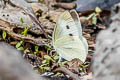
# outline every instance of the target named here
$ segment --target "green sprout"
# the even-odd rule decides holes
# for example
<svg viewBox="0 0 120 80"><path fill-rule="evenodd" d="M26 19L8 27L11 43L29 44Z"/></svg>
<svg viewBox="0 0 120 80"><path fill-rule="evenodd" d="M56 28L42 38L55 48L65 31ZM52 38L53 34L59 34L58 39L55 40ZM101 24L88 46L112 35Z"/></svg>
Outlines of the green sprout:
<svg viewBox="0 0 120 80"><path fill-rule="evenodd" d="M5 30L2 31L2 36L3 40L7 40L6 39L7 34Z"/></svg>
<svg viewBox="0 0 120 80"><path fill-rule="evenodd" d="M17 43L16 46L17 50L25 51L23 50L25 49L21 46L25 43L22 41L21 41Z"/></svg>
<svg viewBox="0 0 120 80"><path fill-rule="evenodd" d="M98 7L96 7L95 9L95 13L94 11L93 13L89 15L87 19L89 20L90 18L92 20L92 24L95 24L96 26L97 22L97 15L98 15L103 11Z"/></svg>

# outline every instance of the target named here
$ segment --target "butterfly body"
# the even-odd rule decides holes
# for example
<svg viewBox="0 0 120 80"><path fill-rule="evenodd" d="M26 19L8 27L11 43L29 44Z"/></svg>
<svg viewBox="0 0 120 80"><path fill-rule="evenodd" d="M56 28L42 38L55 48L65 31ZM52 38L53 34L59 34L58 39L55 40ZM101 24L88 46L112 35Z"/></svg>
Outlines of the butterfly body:
<svg viewBox="0 0 120 80"><path fill-rule="evenodd" d="M88 45L86 40L82 35L82 30L80 22L78 15L75 10L73 10L69 12L67 11L66 11L62 14L59 16L56 27L54 30L53 37L53 46L56 51L59 55L61 57L69 61L75 58L79 58L82 62L84 62L86 58L88 50Z"/></svg>

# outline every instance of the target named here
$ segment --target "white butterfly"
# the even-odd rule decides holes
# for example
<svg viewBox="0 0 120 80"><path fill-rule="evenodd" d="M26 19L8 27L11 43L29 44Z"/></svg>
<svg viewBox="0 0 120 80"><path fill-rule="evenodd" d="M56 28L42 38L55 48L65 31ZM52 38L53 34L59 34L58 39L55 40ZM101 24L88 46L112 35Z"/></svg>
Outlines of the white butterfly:
<svg viewBox="0 0 120 80"><path fill-rule="evenodd" d="M88 45L87 41L82 35L82 30L80 20L78 15L76 11L74 10L69 11L71 12L66 11L59 16L56 27L54 30L53 35L53 46L56 51L59 55L61 57L69 61L75 58L79 58L83 63L85 61L88 51Z"/></svg>

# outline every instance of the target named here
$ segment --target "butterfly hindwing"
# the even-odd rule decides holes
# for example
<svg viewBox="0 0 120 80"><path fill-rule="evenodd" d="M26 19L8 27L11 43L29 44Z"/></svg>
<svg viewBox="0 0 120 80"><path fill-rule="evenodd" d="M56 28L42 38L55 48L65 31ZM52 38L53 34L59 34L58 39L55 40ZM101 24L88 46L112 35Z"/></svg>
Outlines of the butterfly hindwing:
<svg viewBox="0 0 120 80"><path fill-rule="evenodd" d="M58 53L59 55L60 53L60 56L67 60L69 60L69 61L75 58L79 58L82 62L84 62L87 54L85 48L84 49L84 44L82 42L79 38L78 36L73 36L75 37L71 36L66 36L64 37L63 37L57 40L55 44L56 46L56 50Z"/></svg>

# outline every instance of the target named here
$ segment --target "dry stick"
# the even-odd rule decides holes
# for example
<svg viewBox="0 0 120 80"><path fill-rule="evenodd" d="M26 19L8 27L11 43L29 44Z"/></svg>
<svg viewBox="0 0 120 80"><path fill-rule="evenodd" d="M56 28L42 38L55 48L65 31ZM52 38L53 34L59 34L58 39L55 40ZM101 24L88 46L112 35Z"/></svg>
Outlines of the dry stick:
<svg viewBox="0 0 120 80"><path fill-rule="evenodd" d="M43 46L44 44L44 43L48 40L39 38L35 39L34 37L28 37L23 35L17 34L15 34L13 30L15 26L14 25L10 25L10 24L4 21L0 20L0 30L4 30L7 31L8 34L12 37L17 40L23 40L30 43L35 44L39 46ZM11 28L11 26L12 26L12 27Z"/></svg>
<svg viewBox="0 0 120 80"><path fill-rule="evenodd" d="M37 24L38 24L46 38L49 39L47 34L41 25L39 21L35 19L32 15L28 14L35 22Z"/></svg>
<svg viewBox="0 0 120 80"><path fill-rule="evenodd" d="M58 72L62 72L68 75L74 80L81 80L78 75L71 72L71 71L64 67L61 67L56 69L52 72L56 72L54 73Z"/></svg>
<svg viewBox="0 0 120 80"><path fill-rule="evenodd" d="M10 29L10 32L8 28L1 27L0 25L0 30L4 30L7 31L8 35L17 40L21 40L34 44L39 46L43 46L44 44L43 40L44 41L43 39L36 39L32 37L28 37L23 35L16 34L12 31ZM47 40L46 39L46 41L47 41Z"/></svg>

